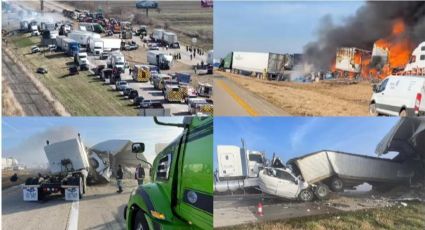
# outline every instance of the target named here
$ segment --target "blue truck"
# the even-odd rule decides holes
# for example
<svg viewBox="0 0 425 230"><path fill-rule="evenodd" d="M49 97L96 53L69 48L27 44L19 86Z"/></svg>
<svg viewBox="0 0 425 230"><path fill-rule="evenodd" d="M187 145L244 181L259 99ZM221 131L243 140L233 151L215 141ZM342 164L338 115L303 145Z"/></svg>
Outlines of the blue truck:
<svg viewBox="0 0 425 230"><path fill-rule="evenodd" d="M80 44L74 40L69 38L65 36L57 36L56 39L56 43L58 48L59 48L69 56L74 56L80 52Z"/></svg>

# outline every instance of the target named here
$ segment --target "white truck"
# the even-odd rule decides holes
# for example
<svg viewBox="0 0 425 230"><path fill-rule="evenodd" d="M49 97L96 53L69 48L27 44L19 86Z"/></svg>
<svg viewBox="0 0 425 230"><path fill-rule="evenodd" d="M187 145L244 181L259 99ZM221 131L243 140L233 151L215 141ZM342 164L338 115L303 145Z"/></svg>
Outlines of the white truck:
<svg viewBox="0 0 425 230"><path fill-rule="evenodd" d="M381 115L404 116L421 116L425 115L425 100L423 99L425 96L425 42L422 42L413 52L409 61L401 75L390 75L378 84L373 86L373 93L369 105L369 113L376 116Z"/></svg>
<svg viewBox="0 0 425 230"><path fill-rule="evenodd" d="M86 190L86 184L90 165L86 149L79 137L72 139L52 144L47 141L44 150L49 163L49 170L51 175L47 176L40 176L27 179L23 188L23 197L25 201L33 201L42 200L47 196L54 193L60 193L65 196L65 200L77 200L81 199Z"/></svg>
<svg viewBox="0 0 425 230"><path fill-rule="evenodd" d="M120 70L122 72L124 72L125 68L125 59L124 55L120 52L112 52L108 58L107 63L109 68L116 68Z"/></svg>
<svg viewBox="0 0 425 230"><path fill-rule="evenodd" d="M155 65L159 67L161 69L170 69L173 63L173 57L170 55L164 53L164 52L156 50L152 50L147 52L147 60L150 65Z"/></svg>
<svg viewBox="0 0 425 230"><path fill-rule="evenodd" d="M74 59L75 64L77 64L80 68L81 70L88 69L89 62L88 61L88 56L86 52L82 52L75 54Z"/></svg>
<svg viewBox="0 0 425 230"><path fill-rule="evenodd" d="M98 38L90 38L89 40L89 44L88 48L90 52L91 52L95 55L101 55L102 51L103 53L104 45L104 41L102 39Z"/></svg>
<svg viewBox="0 0 425 230"><path fill-rule="evenodd" d="M121 48L121 39L109 38L102 38L103 42L103 50L109 52L110 52L122 49Z"/></svg>
<svg viewBox="0 0 425 230"><path fill-rule="evenodd" d="M166 30L160 29L154 29L151 37L154 41L160 42L163 41L163 35L165 31Z"/></svg>
<svg viewBox="0 0 425 230"><path fill-rule="evenodd" d="M408 184L415 174L415 170L410 161L406 161L387 159L355 154L333 151L324 150L289 160L286 166L276 167L268 167L260 172L260 181L259 185L261 190L266 193L289 199L299 199L303 201L309 201L313 200L315 195L319 199L326 199L329 194L329 187L334 191L338 192L342 191L346 188L352 188L365 182L377 187L385 185L392 185L405 183Z"/></svg>
<svg viewBox="0 0 425 230"><path fill-rule="evenodd" d="M249 52L233 52L232 67L234 72L239 73L239 74L245 72L252 72L257 74L261 74L262 73L267 72L268 63L269 59L269 53Z"/></svg>
<svg viewBox="0 0 425 230"><path fill-rule="evenodd" d="M95 33L87 31L73 31L68 34L68 37L78 42L81 46L85 47L89 45L89 40L95 38L101 39L99 38L101 38L100 34Z"/></svg>
<svg viewBox="0 0 425 230"><path fill-rule="evenodd" d="M219 192L226 192L258 186L259 181L258 178L260 171L265 167L265 162L264 153L257 151L248 150L244 147L241 148L236 146L220 145L217 148L218 168L215 176L214 191Z"/></svg>
<svg viewBox="0 0 425 230"><path fill-rule="evenodd" d="M171 48L180 48L179 42L176 34L172 32L163 32L163 42Z"/></svg>

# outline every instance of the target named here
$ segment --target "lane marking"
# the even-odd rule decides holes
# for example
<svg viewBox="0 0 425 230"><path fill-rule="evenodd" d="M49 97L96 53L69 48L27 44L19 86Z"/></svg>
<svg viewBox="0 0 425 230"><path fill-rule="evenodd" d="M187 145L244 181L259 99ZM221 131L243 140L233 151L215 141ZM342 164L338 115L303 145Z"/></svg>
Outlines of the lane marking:
<svg viewBox="0 0 425 230"><path fill-rule="evenodd" d="M216 79L215 82L235 100L249 115L254 116L258 116L258 112L254 109L244 100L235 93L223 80L220 80Z"/></svg>
<svg viewBox="0 0 425 230"><path fill-rule="evenodd" d="M73 201L72 203L69 217L67 227L66 229L69 230L76 230L78 229L78 225L79 207L79 201Z"/></svg>

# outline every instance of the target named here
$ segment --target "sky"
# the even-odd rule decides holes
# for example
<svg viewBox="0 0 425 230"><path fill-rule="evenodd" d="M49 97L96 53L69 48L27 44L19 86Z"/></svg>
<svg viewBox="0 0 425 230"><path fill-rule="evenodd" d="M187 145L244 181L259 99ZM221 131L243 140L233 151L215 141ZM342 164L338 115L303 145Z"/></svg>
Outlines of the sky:
<svg viewBox="0 0 425 230"><path fill-rule="evenodd" d="M266 159L271 159L274 152L278 156L285 162L289 159L317 151L324 150L333 150L364 155L375 156L375 149L377 145L382 139L398 121L398 118L384 117L374 118L376 117L261 117L215 117L214 122L214 166L217 167L217 154L216 156L217 145L230 145L241 146L241 138L243 138L248 149L266 152ZM394 155L389 154L384 157L393 157Z"/></svg>
<svg viewBox="0 0 425 230"><path fill-rule="evenodd" d="M141 142L145 143L145 155L149 161L154 159L155 143L168 143L175 139L182 131L181 128L156 125L151 117L3 117L2 121L2 157L15 157L21 163L31 166L48 163L43 149L47 139L52 143L77 137L79 131L84 144L89 147L101 142L114 139L130 140L134 142ZM182 118L158 118L163 121L178 123L182 122Z"/></svg>
<svg viewBox="0 0 425 230"><path fill-rule="evenodd" d="M304 45L317 39L317 32L321 19L329 15L335 24L342 24L346 18L354 15L357 9L362 6L363 0L345 2L331 1L253 1L249 2L243 1L218 1L214 2L214 50L216 58L222 58L232 51L272 52L281 53L302 53Z"/></svg>

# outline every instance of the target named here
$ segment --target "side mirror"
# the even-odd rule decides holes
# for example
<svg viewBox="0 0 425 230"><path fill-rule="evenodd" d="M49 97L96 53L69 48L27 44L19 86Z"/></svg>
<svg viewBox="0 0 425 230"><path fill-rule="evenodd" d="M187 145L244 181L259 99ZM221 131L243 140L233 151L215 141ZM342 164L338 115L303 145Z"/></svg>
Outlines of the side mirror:
<svg viewBox="0 0 425 230"><path fill-rule="evenodd" d="M132 152L135 153L143 153L145 151L145 147L144 143L133 143L132 146Z"/></svg>
<svg viewBox="0 0 425 230"><path fill-rule="evenodd" d="M378 84L375 84L371 87L373 88L373 92L375 92L375 94L378 90L379 86Z"/></svg>

